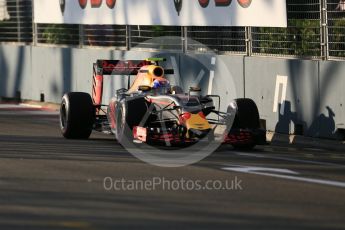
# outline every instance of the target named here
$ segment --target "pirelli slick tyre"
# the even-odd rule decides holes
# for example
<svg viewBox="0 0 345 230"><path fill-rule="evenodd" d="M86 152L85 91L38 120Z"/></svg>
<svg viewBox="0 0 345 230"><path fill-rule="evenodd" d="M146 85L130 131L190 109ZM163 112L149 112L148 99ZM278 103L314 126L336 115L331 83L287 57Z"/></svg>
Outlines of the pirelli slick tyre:
<svg viewBox="0 0 345 230"><path fill-rule="evenodd" d="M65 138L70 139L88 139L92 131L95 118L95 111L91 97L89 94L81 92L72 92L66 94L63 96L60 108L60 126L62 134Z"/></svg>
<svg viewBox="0 0 345 230"><path fill-rule="evenodd" d="M133 134L132 130L134 126L145 125L145 121L144 124L140 124L144 118L146 113L148 110L148 104L144 97L139 97L141 98L136 98L128 100L123 100L117 103L116 110L116 130L115 135L118 142L125 146L133 142Z"/></svg>
<svg viewBox="0 0 345 230"><path fill-rule="evenodd" d="M260 120L258 108L253 100L245 98L241 98L243 99L236 99L235 101L237 106L237 110L233 126L235 127L233 128L250 129L256 129L260 128Z"/></svg>
<svg viewBox="0 0 345 230"><path fill-rule="evenodd" d="M240 98L242 99L236 99L235 101L237 108L237 110L232 129L250 129L254 130L260 128L260 119L259 112L257 106L253 100L245 98ZM256 145L256 143L252 142L254 143L238 144L233 144L234 149L244 150L248 150L253 149Z"/></svg>

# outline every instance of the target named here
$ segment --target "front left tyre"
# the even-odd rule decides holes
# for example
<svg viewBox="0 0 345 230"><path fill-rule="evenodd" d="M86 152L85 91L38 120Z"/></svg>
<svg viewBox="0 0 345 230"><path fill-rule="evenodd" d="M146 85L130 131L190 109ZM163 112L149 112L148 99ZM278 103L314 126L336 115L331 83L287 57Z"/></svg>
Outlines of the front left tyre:
<svg viewBox="0 0 345 230"><path fill-rule="evenodd" d="M90 136L92 131L95 118L95 109L91 97L88 93L78 92L72 92L66 94L63 96L60 108L60 126L62 134L65 138L70 139L86 139Z"/></svg>

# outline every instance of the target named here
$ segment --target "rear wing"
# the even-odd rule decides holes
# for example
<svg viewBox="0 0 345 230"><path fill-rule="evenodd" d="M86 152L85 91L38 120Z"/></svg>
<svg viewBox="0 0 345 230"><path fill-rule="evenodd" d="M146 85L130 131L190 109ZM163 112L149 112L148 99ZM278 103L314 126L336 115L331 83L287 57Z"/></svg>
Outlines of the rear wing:
<svg viewBox="0 0 345 230"><path fill-rule="evenodd" d="M124 76L124 75L128 76L128 89L130 84L130 75L137 75L141 67L148 65L160 65L158 63L166 60L162 58L149 58L144 60L104 60L106 59L97 60L93 65L93 77L92 96L93 102L95 106L98 107L96 111L98 115L99 109L101 105L103 92L103 79L104 75L120 75ZM164 69L165 74L174 74L174 69Z"/></svg>
<svg viewBox="0 0 345 230"><path fill-rule="evenodd" d="M151 63L150 61L142 60L130 60L126 61L120 60L97 60L97 61L94 65L94 69L97 75L135 75L137 74L139 69L144 66L146 65L150 65Z"/></svg>
<svg viewBox="0 0 345 230"><path fill-rule="evenodd" d="M137 75L140 68L146 65L150 65L153 64L157 65L161 61L165 61L165 59L159 58L148 58L150 59L140 60L97 60L94 64L94 72L98 75ZM174 74L174 70L172 69L165 69L165 74Z"/></svg>

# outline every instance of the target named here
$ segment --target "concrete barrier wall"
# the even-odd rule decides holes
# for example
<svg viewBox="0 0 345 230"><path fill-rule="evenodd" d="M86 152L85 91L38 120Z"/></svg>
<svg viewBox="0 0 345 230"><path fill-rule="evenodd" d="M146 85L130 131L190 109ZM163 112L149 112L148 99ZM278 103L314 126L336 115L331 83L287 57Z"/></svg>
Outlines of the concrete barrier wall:
<svg viewBox="0 0 345 230"><path fill-rule="evenodd" d="M290 60L267 58L253 58L246 58L245 65L245 87L246 97L253 98L256 102L261 113L262 118L266 120L267 128L282 133L294 133L300 129L307 135L311 136L315 135L315 131L311 130L310 127L314 126L317 119L317 113L319 109L319 86L318 61L294 60Z"/></svg>
<svg viewBox="0 0 345 230"><path fill-rule="evenodd" d="M331 137L336 138L338 133L334 133L334 130L339 129L345 129L345 87L345 62L327 61L329 62L320 62L319 71L320 69L320 76L319 80L320 88L319 90L320 94L320 105L318 113L319 119L321 120L319 133L321 137Z"/></svg>
<svg viewBox="0 0 345 230"><path fill-rule="evenodd" d="M0 97L16 97L19 91L22 99L40 100L43 94L45 101L59 103L62 95L66 92L73 91L91 92L92 72L92 63L97 59L142 59L154 56L166 57L168 61L164 64L166 68L174 68L176 74L168 76L172 84L180 84L186 91L190 86L197 85L201 87L204 93L220 94L222 110L235 97L246 97L251 98L257 103L262 118L266 121L267 129L283 133L302 133L309 136L332 138L337 138L336 129L345 129L345 94L343 90L345 83L345 62L298 60L291 60L274 58L195 54L142 52L138 51L116 51L104 49L89 49L40 47L9 45L2 44L0 48ZM105 78L104 104L115 93L116 89L127 87L127 77L114 76Z"/></svg>
<svg viewBox="0 0 345 230"><path fill-rule="evenodd" d="M32 60L31 56L32 54L30 46L19 46L5 45L7 46L0 45L0 96L7 97L17 97L16 92L21 92L21 97L26 98L32 98L33 81L32 78Z"/></svg>

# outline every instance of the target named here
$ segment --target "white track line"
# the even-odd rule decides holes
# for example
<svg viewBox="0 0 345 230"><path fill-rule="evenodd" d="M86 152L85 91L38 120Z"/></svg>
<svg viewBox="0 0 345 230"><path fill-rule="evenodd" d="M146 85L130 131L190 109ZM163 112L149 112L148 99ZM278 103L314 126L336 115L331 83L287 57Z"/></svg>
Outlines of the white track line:
<svg viewBox="0 0 345 230"><path fill-rule="evenodd" d="M261 168L261 170L258 170L258 167L245 166L241 166L235 165L231 167L226 167L222 168L223 170L251 174L265 176L273 177L278 178L291 180L305 182L317 184L333 186L343 188L345 188L345 182L343 182L328 180L310 178L297 176L287 175L272 173L274 169L271 169L267 168L266 171L269 171L264 173L265 169L264 171L265 168ZM284 169L275 169L276 171L280 171Z"/></svg>
<svg viewBox="0 0 345 230"><path fill-rule="evenodd" d="M255 154L247 153L235 152L236 155L241 156L252 157L259 158L263 158L277 160L281 160L293 162L302 163L306 163L310 164L327 166L331 166L339 168L345 168L345 166L340 164L333 163L327 162L313 161L307 160L303 160L291 158L286 157L270 156L262 154Z"/></svg>

